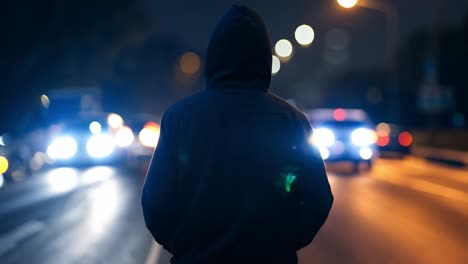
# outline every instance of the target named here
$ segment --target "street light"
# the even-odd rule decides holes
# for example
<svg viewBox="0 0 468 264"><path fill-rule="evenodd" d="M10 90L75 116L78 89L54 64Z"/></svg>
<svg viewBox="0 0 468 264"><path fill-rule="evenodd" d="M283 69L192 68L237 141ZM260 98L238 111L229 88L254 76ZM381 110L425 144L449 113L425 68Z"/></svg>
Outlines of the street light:
<svg viewBox="0 0 468 264"><path fill-rule="evenodd" d="M398 13L394 6L385 1L369 0L337 0L338 4L345 8L351 8L355 6L363 7L381 12L385 17L387 21L386 25L387 29L387 41L388 41L386 58L390 71L390 75L388 87L390 100L389 113L390 119L395 119L391 121L398 121L399 110L398 91L398 76L397 63L394 57L395 54L396 56L398 32L398 19L399 21Z"/></svg>
<svg viewBox="0 0 468 264"><path fill-rule="evenodd" d="M200 58L197 53L191 52L186 52L180 57L179 62L179 66L182 72L187 75L192 75L198 73L200 68L201 63Z"/></svg>
<svg viewBox="0 0 468 264"><path fill-rule="evenodd" d="M276 53L280 58L287 59L291 56L293 49L292 45L290 41L286 39L282 39L278 41L275 46L275 51Z"/></svg>
<svg viewBox="0 0 468 264"><path fill-rule="evenodd" d="M295 38L298 43L303 46L308 46L313 42L315 35L314 30L309 25L303 24L296 29L295 34Z"/></svg>
<svg viewBox="0 0 468 264"><path fill-rule="evenodd" d="M355 6L357 4L358 0L337 0L340 5L345 8L351 8Z"/></svg>
<svg viewBox="0 0 468 264"><path fill-rule="evenodd" d="M278 73L281 67L281 63L278 57L274 55L272 57L272 74L274 75Z"/></svg>

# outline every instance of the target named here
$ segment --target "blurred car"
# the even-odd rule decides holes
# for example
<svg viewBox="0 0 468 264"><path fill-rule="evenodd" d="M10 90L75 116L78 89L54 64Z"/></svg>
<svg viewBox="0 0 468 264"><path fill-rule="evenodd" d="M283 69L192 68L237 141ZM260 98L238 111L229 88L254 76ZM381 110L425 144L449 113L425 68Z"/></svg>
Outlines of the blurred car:
<svg viewBox="0 0 468 264"><path fill-rule="evenodd" d="M377 145L376 147L377 136L373 125L368 116L363 110L357 109L345 109L339 108L337 109L318 109L306 112L308 118L312 125L314 132L309 141L318 148L322 157L325 162L337 162L348 161L353 163L353 170L358 172L361 163L366 163L369 170L372 167L373 161L377 155Z"/></svg>
<svg viewBox="0 0 468 264"><path fill-rule="evenodd" d="M107 164L114 163L122 160L124 156L124 150L119 147L118 140L116 136L117 131L123 126L123 120L119 115L111 113L82 115L70 120L62 121L53 125L49 129L49 138L46 150L47 155L53 165L67 165L71 166L78 165L84 165Z"/></svg>
<svg viewBox="0 0 468 264"><path fill-rule="evenodd" d="M383 156L395 156L391 153L396 154L396 155L401 158L410 153L413 140L412 134L404 129L400 126L395 124L389 124L384 122L380 123L376 126L377 135L378 137L377 144L380 150L385 154L388 154Z"/></svg>

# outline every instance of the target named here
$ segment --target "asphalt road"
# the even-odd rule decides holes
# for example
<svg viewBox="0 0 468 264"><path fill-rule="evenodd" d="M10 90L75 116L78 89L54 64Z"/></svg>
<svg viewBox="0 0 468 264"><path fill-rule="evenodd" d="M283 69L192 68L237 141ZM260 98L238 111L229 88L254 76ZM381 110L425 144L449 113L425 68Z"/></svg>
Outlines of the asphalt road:
<svg viewBox="0 0 468 264"><path fill-rule="evenodd" d="M335 197L335 202L328 221L312 244L299 252L300 263L468 263L468 171L442 166L414 158L402 160L378 160L372 172L365 172L358 176L346 174L347 166L329 167L330 180ZM125 170L107 167L96 167L87 169L55 169L40 173L20 183L6 185L0 189L0 264L19 263L85 263L169 263L170 256L154 242L144 226L140 206L140 190L145 170Z"/></svg>

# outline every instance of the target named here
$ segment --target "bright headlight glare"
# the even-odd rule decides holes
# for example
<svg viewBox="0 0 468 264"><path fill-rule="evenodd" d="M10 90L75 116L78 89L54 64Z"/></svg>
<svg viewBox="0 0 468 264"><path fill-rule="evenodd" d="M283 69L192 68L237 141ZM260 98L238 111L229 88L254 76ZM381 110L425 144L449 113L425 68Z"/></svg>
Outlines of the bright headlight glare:
<svg viewBox="0 0 468 264"><path fill-rule="evenodd" d="M124 126L117 131L116 136L116 142L119 147L127 147L131 145L133 143L134 139L134 135L132 131L129 127L125 126Z"/></svg>
<svg viewBox="0 0 468 264"><path fill-rule="evenodd" d="M105 158L109 156L114 152L115 146L114 140L111 135L104 134L101 134L93 136L88 140L86 147L88 153L91 157L98 158Z"/></svg>
<svg viewBox="0 0 468 264"><path fill-rule="evenodd" d="M144 127L140 132L138 137L140 142L143 146L151 148L155 148L157 146L159 139L159 130L151 127Z"/></svg>
<svg viewBox="0 0 468 264"><path fill-rule="evenodd" d="M75 139L70 136L64 136L56 139L48 146L47 153L50 158L54 160L62 159L63 160L72 158L76 153L77 151L77 143Z"/></svg>
<svg viewBox="0 0 468 264"><path fill-rule="evenodd" d="M362 147L367 146L368 146L375 143L377 138L376 133L373 131L369 129L365 128L358 128L353 131L351 135L351 139L354 145Z"/></svg>
<svg viewBox="0 0 468 264"><path fill-rule="evenodd" d="M335 136L333 132L329 129L325 128L319 128L315 130L313 134L309 140L310 143L320 147L328 147L332 145L335 141Z"/></svg>
<svg viewBox="0 0 468 264"><path fill-rule="evenodd" d="M323 160L325 160L329 158L330 154L329 150L326 148L321 148L323 147L319 148L320 154Z"/></svg>
<svg viewBox="0 0 468 264"><path fill-rule="evenodd" d="M362 159L366 160L370 160L371 159L373 155L373 151L368 147L365 147L361 148L359 153Z"/></svg>

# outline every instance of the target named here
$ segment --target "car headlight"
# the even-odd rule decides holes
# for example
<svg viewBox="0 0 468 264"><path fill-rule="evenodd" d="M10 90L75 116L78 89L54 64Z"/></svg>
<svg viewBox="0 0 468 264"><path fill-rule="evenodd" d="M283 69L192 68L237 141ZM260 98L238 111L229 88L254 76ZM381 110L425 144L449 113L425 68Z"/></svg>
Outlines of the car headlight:
<svg viewBox="0 0 468 264"><path fill-rule="evenodd" d="M154 148L157 146L159 139L160 133L159 129L158 129L151 127L144 127L140 132L138 136L140 142L143 146L147 147Z"/></svg>
<svg viewBox="0 0 468 264"><path fill-rule="evenodd" d="M357 129L356 129L352 132L351 137L352 143L356 145L357 146L363 147L371 145L375 143L376 143L377 137L376 133L373 130L365 128L359 128Z"/></svg>
<svg viewBox="0 0 468 264"><path fill-rule="evenodd" d="M119 147L127 147L131 145L133 143L134 139L134 135L132 131L129 127L125 126L124 126L117 131L115 136L116 138L116 142Z"/></svg>
<svg viewBox="0 0 468 264"><path fill-rule="evenodd" d="M91 157L98 158L105 158L111 155L113 152L115 148L115 143L113 137L107 134L99 134L91 137L88 141L86 147L88 153Z"/></svg>
<svg viewBox="0 0 468 264"><path fill-rule="evenodd" d="M313 134L309 140L310 143L320 147L328 147L332 145L335 141L335 136L333 132L330 129L326 128L319 128L315 130Z"/></svg>
<svg viewBox="0 0 468 264"><path fill-rule="evenodd" d="M320 154L323 160L325 160L329 158L330 154L329 150L328 149L328 148L321 147L319 148Z"/></svg>
<svg viewBox="0 0 468 264"><path fill-rule="evenodd" d="M47 154L51 159L56 160L64 160L72 158L76 154L77 150L77 143L75 139L73 137L69 136L64 136L62 137L57 138L48 146L47 150Z"/></svg>

